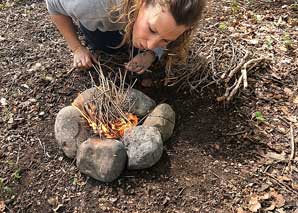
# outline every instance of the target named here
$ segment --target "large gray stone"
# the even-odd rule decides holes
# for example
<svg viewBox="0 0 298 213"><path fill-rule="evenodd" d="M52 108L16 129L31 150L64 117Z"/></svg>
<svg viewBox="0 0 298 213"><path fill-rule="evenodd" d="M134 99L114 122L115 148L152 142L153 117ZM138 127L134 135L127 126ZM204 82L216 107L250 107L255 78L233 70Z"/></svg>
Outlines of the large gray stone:
<svg viewBox="0 0 298 213"><path fill-rule="evenodd" d="M165 103L158 105L148 116L143 123L144 126L153 126L158 128L161 134L163 141L165 141L169 139L173 133L173 132L175 125L175 113L171 107L171 106Z"/></svg>
<svg viewBox="0 0 298 213"><path fill-rule="evenodd" d="M136 126L125 131L123 139L124 145L126 146L128 158L128 169L143 169L148 168L154 165L161 158L163 150L163 144L161 136L159 130L155 127Z"/></svg>
<svg viewBox="0 0 298 213"><path fill-rule="evenodd" d="M142 92L138 90L132 88L128 90L126 94L127 94L125 102L122 107L123 111L130 112L138 116L142 117L146 115L156 106L156 102L148 96ZM73 102L76 106L77 106L82 110L80 107L89 102L95 99L95 97L99 97L100 92L101 92L99 88L94 87L86 90L81 93Z"/></svg>
<svg viewBox="0 0 298 213"><path fill-rule="evenodd" d="M79 147L77 154L77 166L81 172L103 182L110 182L116 179L121 173L125 167L127 159L127 155L126 152L125 147L120 141L109 139L89 138L88 140L82 143Z"/></svg>
<svg viewBox="0 0 298 213"><path fill-rule="evenodd" d="M142 92L138 90L134 89L130 89L127 93L127 101L124 108L127 110L129 107L129 112L130 112L138 116L142 117L146 115L156 106L156 102L148 96Z"/></svg>
<svg viewBox="0 0 298 213"><path fill-rule="evenodd" d="M72 106L68 106L62 109L61 109L57 115L55 122L55 137L59 145L62 149L67 157L72 158L76 156L77 151L77 147L89 137L91 133L90 132L88 124L85 119L81 116L80 112L73 107Z"/></svg>
<svg viewBox="0 0 298 213"><path fill-rule="evenodd" d="M97 96L95 95L99 93L99 89L95 88L97 87L93 87L91 88L90 88L86 90L81 93L74 99L73 104L79 108L80 110L84 111L83 108L84 104L85 104L95 99L93 98Z"/></svg>

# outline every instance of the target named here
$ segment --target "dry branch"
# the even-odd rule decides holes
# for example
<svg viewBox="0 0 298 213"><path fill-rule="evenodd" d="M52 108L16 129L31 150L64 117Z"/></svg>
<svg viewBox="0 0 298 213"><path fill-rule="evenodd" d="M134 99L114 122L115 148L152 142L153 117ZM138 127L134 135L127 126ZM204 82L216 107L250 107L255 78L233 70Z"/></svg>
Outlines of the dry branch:
<svg viewBox="0 0 298 213"><path fill-rule="evenodd" d="M240 87L243 83L243 89L248 88L248 83L247 76L252 69L257 69L256 66L269 60L263 57L256 57L250 52L240 45L235 43L226 35L219 35L219 38L206 40L207 39L201 39L199 35L197 36L193 41L189 56L187 63L182 65L180 64L173 66L166 72L167 76L165 82L169 86L177 86L178 90L183 89L188 89L191 91L201 92L202 89L215 84L224 88L225 92L222 96L217 98L218 101L230 101L234 97L240 89Z"/></svg>
<svg viewBox="0 0 298 213"><path fill-rule="evenodd" d="M120 137L119 131L115 130L115 126L120 122L124 122L131 125L131 121L128 115L133 104L128 99L128 92L133 88L134 84L125 86L126 72L123 76L119 71L114 80L110 80L110 79L106 77L102 69L101 64L98 64L98 67L94 65L94 68L97 72L99 76L99 85L95 87L95 92L93 93L91 98L84 98L84 96L79 96L72 104L75 108L79 110L83 117L87 120L89 124L92 128L95 133L102 137L103 136L107 137L107 134L113 138Z"/></svg>

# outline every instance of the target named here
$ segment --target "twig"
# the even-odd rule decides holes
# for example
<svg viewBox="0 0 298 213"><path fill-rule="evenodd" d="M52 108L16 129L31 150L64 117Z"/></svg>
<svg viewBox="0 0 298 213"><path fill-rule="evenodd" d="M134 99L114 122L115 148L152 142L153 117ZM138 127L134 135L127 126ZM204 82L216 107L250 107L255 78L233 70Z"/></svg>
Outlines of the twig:
<svg viewBox="0 0 298 213"><path fill-rule="evenodd" d="M42 147L45 157L46 155L47 157L45 149L45 145L43 144L39 138L37 138L41 147Z"/></svg>
<svg viewBox="0 0 298 213"><path fill-rule="evenodd" d="M246 133L248 131L244 130L242 131L230 133L225 134L228 136L234 136Z"/></svg>
<svg viewBox="0 0 298 213"><path fill-rule="evenodd" d="M283 187L290 192L294 194L298 195L298 192L287 185L279 180L275 177L269 173L267 172L262 172L265 174L275 181L276 181L277 184Z"/></svg>
<svg viewBox="0 0 298 213"><path fill-rule="evenodd" d="M247 72L245 68L242 68L241 71L243 78L243 87L245 90L248 86L247 77Z"/></svg>
<svg viewBox="0 0 298 213"><path fill-rule="evenodd" d="M19 143L18 150L17 159L16 164L17 166L19 161L20 147L21 147Z"/></svg>
<svg viewBox="0 0 298 213"><path fill-rule="evenodd" d="M290 139L291 149L291 153L289 161L289 164L292 162L295 157L295 144L294 133L293 126L291 123L290 128Z"/></svg>
<svg viewBox="0 0 298 213"><path fill-rule="evenodd" d="M245 55L241 60L241 61L229 74L226 80L225 81L225 82L229 82L230 80L234 75L234 74L238 72L245 63L245 62L249 55L249 51L246 51L245 49ZM225 75L224 75L220 78L224 79L225 77Z"/></svg>
<svg viewBox="0 0 298 213"><path fill-rule="evenodd" d="M186 188L187 187L183 187L176 196L176 199L178 199L182 193L183 193Z"/></svg>
<svg viewBox="0 0 298 213"><path fill-rule="evenodd" d="M236 93L238 90L243 79L243 75L242 74L238 80L237 84L233 90L232 90L230 94L227 98L227 101L230 101Z"/></svg>
<svg viewBox="0 0 298 213"><path fill-rule="evenodd" d="M77 68L73 67L65 74L68 75L73 72L73 71Z"/></svg>

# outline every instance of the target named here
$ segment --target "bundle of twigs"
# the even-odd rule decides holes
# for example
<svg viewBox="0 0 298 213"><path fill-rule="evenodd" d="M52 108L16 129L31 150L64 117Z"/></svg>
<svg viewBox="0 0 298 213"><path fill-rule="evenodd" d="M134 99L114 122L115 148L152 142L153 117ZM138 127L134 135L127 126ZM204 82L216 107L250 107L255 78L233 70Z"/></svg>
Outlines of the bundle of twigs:
<svg viewBox="0 0 298 213"><path fill-rule="evenodd" d="M226 35L220 34L219 38L215 38L207 40L203 40L199 35L193 40L187 63L179 65L173 66L171 70L167 73L166 83L170 86L177 86L178 90L183 89L189 89L192 91L200 92L205 88L213 84L225 87L225 91L223 95L217 98L218 101L231 100L239 90L239 89L242 84L244 89L248 87L247 76L248 72L257 67L260 67L270 60L268 58L261 56L257 56L248 51L242 46L236 43Z"/></svg>
<svg viewBox="0 0 298 213"><path fill-rule="evenodd" d="M120 71L113 81L105 76L100 63L98 66L94 66L94 69L98 72L99 78L99 84L97 87L92 79L93 87L97 88L92 92L91 97L85 97L81 94L80 96L76 98L72 105L79 110L83 117L87 120L93 131L101 137L118 138L122 135L119 135L119 128L123 128L120 126L135 126L137 121L136 119L132 119L129 114L132 104L128 97L128 92L134 85L129 85L126 86L125 82L126 72L123 76Z"/></svg>

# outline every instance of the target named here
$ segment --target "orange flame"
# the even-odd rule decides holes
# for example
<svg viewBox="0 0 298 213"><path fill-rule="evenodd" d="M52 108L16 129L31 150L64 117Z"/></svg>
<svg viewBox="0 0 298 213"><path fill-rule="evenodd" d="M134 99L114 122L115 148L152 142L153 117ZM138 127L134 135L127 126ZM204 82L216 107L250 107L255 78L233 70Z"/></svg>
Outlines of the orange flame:
<svg viewBox="0 0 298 213"><path fill-rule="evenodd" d="M96 118L96 106L95 104L91 102L87 104L87 108L83 107L84 105L85 100L83 96L79 95L75 101L72 104L81 114L87 121L91 128L93 129L94 133L98 134L110 139L115 138L123 137L124 133L125 130L134 126L137 126L138 122L138 120L137 116L130 113L125 113L125 118L120 118L116 120L112 121L108 123L103 123Z"/></svg>
<svg viewBox="0 0 298 213"><path fill-rule="evenodd" d="M123 137L125 130L132 127L137 125L138 123L138 117L130 113L128 114L127 115L127 120L126 120L122 118L112 122L108 124L105 124L101 123L97 129L97 130L99 134L104 136L107 138L116 138Z"/></svg>

